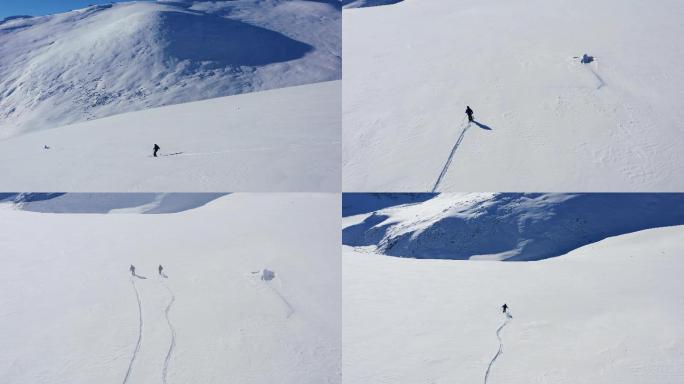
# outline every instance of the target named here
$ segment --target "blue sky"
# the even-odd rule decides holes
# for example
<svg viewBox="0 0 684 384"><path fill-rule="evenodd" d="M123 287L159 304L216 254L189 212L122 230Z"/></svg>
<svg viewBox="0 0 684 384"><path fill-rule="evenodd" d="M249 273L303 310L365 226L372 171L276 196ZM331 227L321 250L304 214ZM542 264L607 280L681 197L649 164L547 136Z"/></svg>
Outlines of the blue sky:
<svg viewBox="0 0 684 384"><path fill-rule="evenodd" d="M121 1L101 0L0 0L0 20L8 16L21 15L27 15L36 16L64 12L75 9L83 8L89 5L96 4L107 4L113 2L119 2Z"/></svg>

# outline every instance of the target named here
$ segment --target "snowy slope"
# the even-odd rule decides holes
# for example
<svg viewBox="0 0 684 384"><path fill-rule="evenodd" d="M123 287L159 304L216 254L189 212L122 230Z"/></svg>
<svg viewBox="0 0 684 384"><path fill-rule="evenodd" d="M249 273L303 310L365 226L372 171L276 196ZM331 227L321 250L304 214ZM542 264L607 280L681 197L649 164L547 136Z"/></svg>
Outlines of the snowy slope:
<svg viewBox="0 0 684 384"><path fill-rule="evenodd" d="M226 193L87 193L20 193L18 194L0 194L0 206L7 205L11 208L25 211L51 213L131 213L152 214L177 213L203 206L222 196Z"/></svg>
<svg viewBox="0 0 684 384"><path fill-rule="evenodd" d="M488 259L518 261L523 260L538 260L561 255L579 247L613 236L650 228L684 224L684 194L525 194L491 193L455 194L443 193L423 202L400 205L344 218L343 243L350 246L367 247L386 255L417 258L450 259ZM378 199L370 193L365 199L373 203ZM365 196L359 195L357 201Z"/></svg>
<svg viewBox="0 0 684 384"><path fill-rule="evenodd" d="M348 247L343 251L343 370L346 383L490 383L524 384L537 383L609 384L677 384L684 378L684 330L681 326L684 296L681 286L681 273L684 267L684 226L654 229L608 239L574 251L561 257L528 263L403 259L358 252ZM507 321L500 308L505 301L510 307L513 318Z"/></svg>
<svg viewBox="0 0 684 384"><path fill-rule="evenodd" d="M342 4L344 8L354 8L367 7L396 4L404 0L342 0Z"/></svg>
<svg viewBox="0 0 684 384"><path fill-rule="evenodd" d="M96 6L56 15L6 20L0 24L0 139L31 131L41 130L129 111L266 89L339 79L341 75L341 17L339 3L303 0L192 1L128 2Z"/></svg>
<svg viewBox="0 0 684 384"><path fill-rule="evenodd" d="M167 215L50 214L0 209L0 291L0 382L13 384L64 383L292 383L340 383L340 316L339 201L334 195L312 194L232 194L193 210ZM128 272L129 263L137 266L135 279ZM166 278L159 277L156 266L163 264Z"/></svg>
<svg viewBox="0 0 684 384"><path fill-rule="evenodd" d="M129 113L25 135L0 142L0 191L160 192L237 191L340 191L340 81L333 81L214 99ZM161 146L160 158L152 158L152 147L156 143Z"/></svg>
<svg viewBox="0 0 684 384"><path fill-rule="evenodd" d="M683 190L684 146L684 111L679 103L684 97L684 46L678 37L684 35L684 2L673 0L655 2L608 0L542 0L520 1L413 0L385 6L344 10L343 164L344 191L579 191L676 191ZM466 123L464 109L470 104L480 125ZM597 60L584 66L575 57L587 53Z"/></svg>

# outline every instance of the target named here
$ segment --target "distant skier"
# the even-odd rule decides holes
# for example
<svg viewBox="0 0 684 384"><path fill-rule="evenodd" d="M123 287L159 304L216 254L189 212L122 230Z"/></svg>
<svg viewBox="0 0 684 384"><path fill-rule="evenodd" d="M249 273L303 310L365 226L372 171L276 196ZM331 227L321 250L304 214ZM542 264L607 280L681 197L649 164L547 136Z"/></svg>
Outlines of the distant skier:
<svg viewBox="0 0 684 384"><path fill-rule="evenodd" d="M474 113L472 109L468 106L467 107L465 113L467 114L469 122L473 122L474 120L473 115Z"/></svg>
<svg viewBox="0 0 684 384"><path fill-rule="evenodd" d="M507 311L508 307L506 303L504 303L502 307L503 313L507 313Z"/></svg>
<svg viewBox="0 0 684 384"><path fill-rule="evenodd" d="M135 277L135 267L134 265L130 265L130 268L129 269L133 277L134 275Z"/></svg>
<svg viewBox="0 0 684 384"><path fill-rule="evenodd" d="M157 153L160 149L160 147L156 144L154 144L154 146L153 151L154 149L153 156L156 157L157 157Z"/></svg>
<svg viewBox="0 0 684 384"><path fill-rule="evenodd" d="M159 274L161 276L163 276L163 266L160 264L158 268Z"/></svg>

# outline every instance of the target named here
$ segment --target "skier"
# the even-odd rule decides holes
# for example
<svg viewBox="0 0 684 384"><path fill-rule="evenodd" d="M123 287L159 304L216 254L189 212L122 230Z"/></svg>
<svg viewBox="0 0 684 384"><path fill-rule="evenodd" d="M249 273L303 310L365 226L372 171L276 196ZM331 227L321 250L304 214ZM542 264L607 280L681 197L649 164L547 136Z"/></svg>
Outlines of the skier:
<svg viewBox="0 0 684 384"><path fill-rule="evenodd" d="M158 268L159 274L161 276L163 276L162 270L163 272L163 266L161 265L160 264Z"/></svg>
<svg viewBox="0 0 684 384"><path fill-rule="evenodd" d="M156 157L157 157L157 153L160 149L160 147L156 144L154 144L154 146L153 151L154 149L153 156Z"/></svg>
<svg viewBox="0 0 684 384"><path fill-rule="evenodd" d="M503 313L506 313L508 308L507 304L505 302L502 307L503 311Z"/></svg>
<svg viewBox="0 0 684 384"><path fill-rule="evenodd" d="M135 267L134 265L130 265L130 268L129 269L133 277L134 275L135 277Z"/></svg>
<svg viewBox="0 0 684 384"><path fill-rule="evenodd" d="M469 122L473 122L474 121L473 117L473 113L474 113L472 109L468 106L467 107L465 113L467 114Z"/></svg>

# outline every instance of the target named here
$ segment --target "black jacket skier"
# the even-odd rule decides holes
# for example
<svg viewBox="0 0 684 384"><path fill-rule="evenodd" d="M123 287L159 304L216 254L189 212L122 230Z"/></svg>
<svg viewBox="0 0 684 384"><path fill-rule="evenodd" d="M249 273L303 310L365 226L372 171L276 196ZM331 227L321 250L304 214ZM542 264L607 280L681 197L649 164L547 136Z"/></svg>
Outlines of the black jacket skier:
<svg viewBox="0 0 684 384"><path fill-rule="evenodd" d="M157 157L157 153L160 149L160 147L156 144L154 144L154 146L153 151L154 149L153 156L156 157Z"/></svg>
<svg viewBox="0 0 684 384"><path fill-rule="evenodd" d="M506 313L508 308L507 304L504 303L502 307L503 311L503 313Z"/></svg>
<svg viewBox="0 0 684 384"><path fill-rule="evenodd" d="M158 268L159 274L160 275L164 275L162 274L163 268L163 266L161 265L160 264Z"/></svg>
<svg viewBox="0 0 684 384"><path fill-rule="evenodd" d="M135 266L133 265L131 265L129 269L133 277L134 275L135 277Z"/></svg>
<svg viewBox="0 0 684 384"><path fill-rule="evenodd" d="M465 113L467 114L469 122L473 122L473 113L474 113L472 109L468 106L466 107Z"/></svg>

